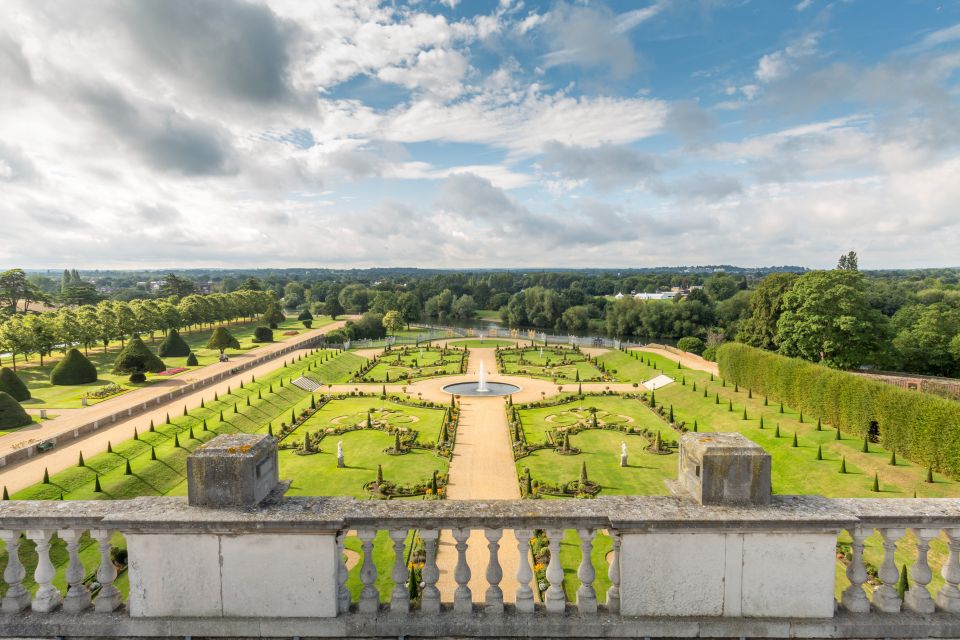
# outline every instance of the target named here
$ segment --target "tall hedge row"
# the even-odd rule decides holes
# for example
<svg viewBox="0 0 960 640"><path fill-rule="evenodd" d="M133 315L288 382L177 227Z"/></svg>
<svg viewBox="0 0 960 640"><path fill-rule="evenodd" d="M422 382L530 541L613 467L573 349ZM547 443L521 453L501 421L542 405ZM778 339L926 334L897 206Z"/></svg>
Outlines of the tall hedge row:
<svg viewBox="0 0 960 640"><path fill-rule="evenodd" d="M787 357L738 343L727 343L718 348L717 359L721 375L729 381L765 394L772 399L862 438L868 435L872 423L876 423L881 444L917 463L930 466L954 477L960 477L960 402L901 388L803 360Z"/></svg>

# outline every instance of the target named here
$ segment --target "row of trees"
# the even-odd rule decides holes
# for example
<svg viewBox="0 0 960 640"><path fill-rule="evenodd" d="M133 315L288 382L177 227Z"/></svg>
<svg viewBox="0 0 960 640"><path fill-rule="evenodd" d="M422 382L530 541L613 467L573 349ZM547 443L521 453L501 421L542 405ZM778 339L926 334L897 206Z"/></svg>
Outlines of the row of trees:
<svg viewBox="0 0 960 640"><path fill-rule="evenodd" d="M102 301L96 305L82 305L78 307L63 307L58 310L32 314L15 314L8 316L0 322L0 351L12 354L14 370L18 356L28 357L36 353L42 361L55 350L67 351L73 345L81 345L86 352L92 346L100 344L105 350L112 340L124 341L133 335L149 335L152 339L157 332L164 333L172 329L194 329L209 325L243 319L250 320L263 313L268 322L275 323L278 317L282 317L273 294L269 292L243 290L228 294L192 295L149 300L119 301Z"/></svg>

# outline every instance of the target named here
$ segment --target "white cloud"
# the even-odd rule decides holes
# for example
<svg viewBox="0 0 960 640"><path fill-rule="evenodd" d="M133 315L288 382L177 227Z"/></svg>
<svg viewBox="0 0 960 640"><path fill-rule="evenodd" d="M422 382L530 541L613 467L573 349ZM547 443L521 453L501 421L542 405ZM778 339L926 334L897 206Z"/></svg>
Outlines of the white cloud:
<svg viewBox="0 0 960 640"><path fill-rule="evenodd" d="M760 83L767 83L779 80L783 78L796 68L797 61L803 58L814 55L817 51L817 47L820 34L814 32L796 40L783 49L765 55L760 58L754 76Z"/></svg>

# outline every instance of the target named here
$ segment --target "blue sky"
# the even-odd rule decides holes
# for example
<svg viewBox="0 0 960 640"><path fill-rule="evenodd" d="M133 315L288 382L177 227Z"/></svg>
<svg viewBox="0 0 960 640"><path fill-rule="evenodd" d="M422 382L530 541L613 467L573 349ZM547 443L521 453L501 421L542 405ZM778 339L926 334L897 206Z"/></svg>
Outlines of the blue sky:
<svg viewBox="0 0 960 640"><path fill-rule="evenodd" d="M231 266L618 267L693 264L830 266L841 252L856 248L865 267L960 266L960 99L960 2L908 0L682 0L583 2L479 1L403 2L162 2L14 0L0 8L0 221L0 263L28 267Z"/></svg>

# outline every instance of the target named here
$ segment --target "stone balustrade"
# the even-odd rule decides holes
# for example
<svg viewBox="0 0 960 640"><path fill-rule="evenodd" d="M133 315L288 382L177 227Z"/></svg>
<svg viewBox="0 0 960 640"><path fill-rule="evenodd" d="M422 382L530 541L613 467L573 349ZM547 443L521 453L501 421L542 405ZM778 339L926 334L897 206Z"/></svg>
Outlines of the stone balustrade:
<svg viewBox="0 0 960 640"><path fill-rule="evenodd" d="M371 636L556 637L744 637L958 637L960 627L960 499L828 499L811 496L774 496L769 505L756 507L703 506L681 497L602 497L594 500L534 501L358 501L347 498L283 498L278 495L251 509L190 507L182 498L140 498L129 501L16 501L0 503L0 537L8 553L0 617L0 637L220 636L224 637ZM417 530L425 552L420 597L411 603L405 547L410 530ZM576 530L581 544L572 603L566 598L560 544L566 530ZM595 566L590 560L596 535L603 531L614 539L607 570L610 587L598 598ZM343 551L348 532L361 540L360 597L352 603ZM862 554L865 539L875 532L882 538L883 560L869 595L862 589L868 578ZM537 530L546 532L550 553L545 585L535 582L529 544ZM836 600L836 541L843 531L852 539L852 560L845 572L851 583ZM948 553L942 569L944 584L934 595L927 588L933 577L928 558L932 541L945 540ZM126 541L128 598L122 601L110 544L119 533ZM376 532L388 532L379 552L392 555L390 592L381 592L374 560ZM50 553L53 537L63 540L68 563L59 580ZM908 558L912 584L902 601L896 587L903 556ZM456 586L451 601L441 601L440 570L450 570ZM437 566L438 551L444 531L454 540L446 566ZM467 552L482 531L483 563ZM506 599L503 587L509 581L516 596ZM518 567L514 575L504 575L502 564ZM500 545L507 530L517 544ZM83 533L89 533L85 554L79 550ZM29 565L35 587L24 587ZM476 589L475 576L483 576L484 590ZM912 549L901 548L908 531Z"/></svg>

